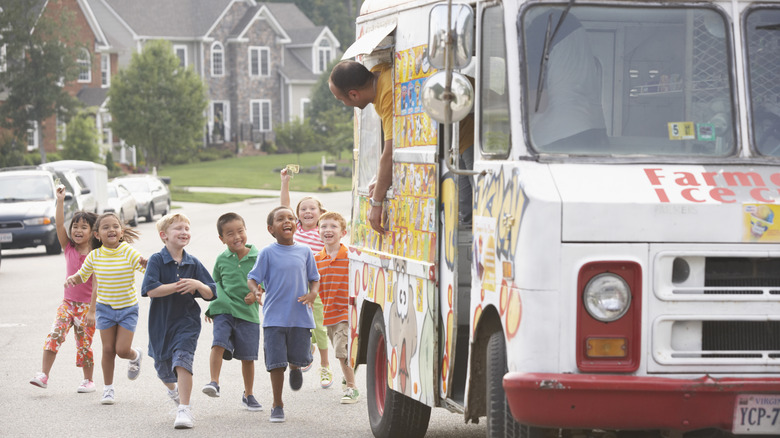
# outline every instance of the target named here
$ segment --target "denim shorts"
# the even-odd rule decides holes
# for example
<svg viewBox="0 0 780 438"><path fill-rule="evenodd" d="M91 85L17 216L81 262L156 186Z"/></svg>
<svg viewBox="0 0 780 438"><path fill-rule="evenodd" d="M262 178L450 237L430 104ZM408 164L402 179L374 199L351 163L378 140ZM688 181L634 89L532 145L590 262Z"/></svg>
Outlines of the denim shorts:
<svg viewBox="0 0 780 438"><path fill-rule="evenodd" d="M213 317L213 339L212 346L219 346L231 353L232 358L239 360L249 360L253 361L258 359L260 328L259 323L250 322L233 316L229 314L220 314Z"/></svg>
<svg viewBox="0 0 780 438"><path fill-rule="evenodd" d="M155 360L154 364L158 377L165 383L176 383L178 379L176 374L175 367L181 367L188 371L191 374L193 374L193 366L194 353L180 350L174 350L172 357L164 360Z"/></svg>
<svg viewBox="0 0 780 438"><path fill-rule="evenodd" d="M311 329L299 327L263 327L263 333L265 362L267 371L279 368L286 368L288 364L304 367L308 365L312 362L312 356L310 348L311 344Z"/></svg>
<svg viewBox="0 0 780 438"><path fill-rule="evenodd" d="M96 329L103 330L108 329L116 325L118 325L134 333L138 322L139 307L138 304L120 309L115 309L108 305L101 303L96 303Z"/></svg>

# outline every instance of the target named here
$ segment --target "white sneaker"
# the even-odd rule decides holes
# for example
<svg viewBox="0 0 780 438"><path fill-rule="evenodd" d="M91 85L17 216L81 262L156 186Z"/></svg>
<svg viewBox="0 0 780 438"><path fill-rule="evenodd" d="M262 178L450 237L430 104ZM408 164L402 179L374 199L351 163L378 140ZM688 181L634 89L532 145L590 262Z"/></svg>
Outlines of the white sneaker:
<svg viewBox="0 0 780 438"><path fill-rule="evenodd" d="M168 397L174 402L177 407L180 403L180 400L178 388L177 386L174 390L167 390Z"/></svg>
<svg viewBox="0 0 780 438"><path fill-rule="evenodd" d="M106 405L113 405L115 402L115 398L114 389L104 389L103 395L101 400L101 404Z"/></svg>
<svg viewBox="0 0 780 438"><path fill-rule="evenodd" d="M128 374L128 379L133 380L137 379L137 378L140 373L140 369L141 363L143 356L142 349L138 348L133 349L137 352L137 358L134 360L130 360L128 364L128 369L127 376Z"/></svg>
<svg viewBox="0 0 780 438"><path fill-rule="evenodd" d="M30 384L44 389L47 388L48 376L42 372L37 372L34 377L30 380Z"/></svg>
<svg viewBox="0 0 780 438"><path fill-rule="evenodd" d="M77 390L78 393L88 393L95 392L96 389L93 381L85 378L79 386Z"/></svg>
<svg viewBox="0 0 780 438"><path fill-rule="evenodd" d="M181 406L178 409L176 417L174 424L174 429L186 429L193 428L194 424L194 419L190 408Z"/></svg>

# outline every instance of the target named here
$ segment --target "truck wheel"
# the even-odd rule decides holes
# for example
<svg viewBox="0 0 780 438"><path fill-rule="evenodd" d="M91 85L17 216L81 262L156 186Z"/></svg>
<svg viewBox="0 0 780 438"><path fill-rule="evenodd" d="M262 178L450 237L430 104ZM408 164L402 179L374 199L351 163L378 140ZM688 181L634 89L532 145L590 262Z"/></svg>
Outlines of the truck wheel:
<svg viewBox="0 0 780 438"><path fill-rule="evenodd" d="M498 331L491 335L487 347L486 391L487 437L524 438L542 438L545 430L520 424L512 417L503 387L503 377L508 371L506 357L506 349L502 332Z"/></svg>
<svg viewBox="0 0 780 438"><path fill-rule="evenodd" d="M378 438L404 437L408 438L424 436L427 430L431 411L430 407L393 390L388 387L386 339L386 331L381 310L377 311L372 321L369 335L367 357L367 404L370 424L373 435Z"/></svg>

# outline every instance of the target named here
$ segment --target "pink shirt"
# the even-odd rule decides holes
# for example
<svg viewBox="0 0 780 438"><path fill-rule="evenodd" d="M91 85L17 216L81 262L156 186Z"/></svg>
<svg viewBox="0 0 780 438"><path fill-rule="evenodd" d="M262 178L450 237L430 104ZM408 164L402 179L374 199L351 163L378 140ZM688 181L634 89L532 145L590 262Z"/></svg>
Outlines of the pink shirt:
<svg viewBox="0 0 780 438"><path fill-rule="evenodd" d="M92 276L86 282L73 287L66 287L64 290L64 299L70 301L85 303L91 303L92 287ZM81 268L86 256L79 253L70 241L64 249L64 254L66 261L66 272L68 277L74 274Z"/></svg>
<svg viewBox="0 0 780 438"><path fill-rule="evenodd" d="M310 248L315 254L323 249L324 245L322 241L317 227L307 231L303 230L301 222L298 221L294 237L294 241L300 244L302 244Z"/></svg>

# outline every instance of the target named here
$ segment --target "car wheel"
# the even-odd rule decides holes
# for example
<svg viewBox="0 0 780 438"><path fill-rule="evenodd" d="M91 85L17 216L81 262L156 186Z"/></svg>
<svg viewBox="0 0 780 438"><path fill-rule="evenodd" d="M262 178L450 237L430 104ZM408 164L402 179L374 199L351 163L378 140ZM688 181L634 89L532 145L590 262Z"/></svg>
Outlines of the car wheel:
<svg viewBox="0 0 780 438"><path fill-rule="evenodd" d="M169 200L166 204L166 206L163 215L166 215L170 213L171 209L171 204Z"/></svg>
<svg viewBox="0 0 780 438"><path fill-rule="evenodd" d="M61 253L62 249L60 244L58 240L56 238L53 243L50 245L46 245L46 253L49 255L57 255Z"/></svg>
<svg viewBox="0 0 780 438"><path fill-rule="evenodd" d="M123 209L120 209L120 210L119 214L120 222L123 226L128 223L127 222L125 218L125 214Z"/></svg>
<svg viewBox="0 0 780 438"><path fill-rule="evenodd" d="M129 223L130 226L135 227L138 225L138 214L136 209L134 209L133 212L133 216Z"/></svg>
<svg viewBox="0 0 780 438"><path fill-rule="evenodd" d="M148 210L148 214L146 216L146 220L147 222L151 222L153 220L154 212L154 207L153 203L150 203Z"/></svg>

